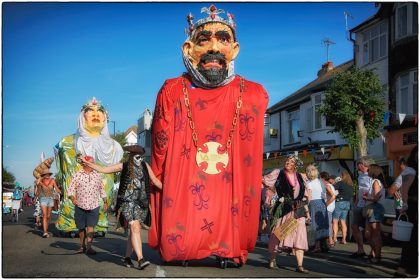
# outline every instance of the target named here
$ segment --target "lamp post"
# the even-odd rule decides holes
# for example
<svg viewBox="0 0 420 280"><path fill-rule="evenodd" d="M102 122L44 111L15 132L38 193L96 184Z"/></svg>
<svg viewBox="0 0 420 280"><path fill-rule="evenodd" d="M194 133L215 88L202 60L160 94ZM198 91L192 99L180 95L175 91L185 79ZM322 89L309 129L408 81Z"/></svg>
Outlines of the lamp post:
<svg viewBox="0 0 420 280"><path fill-rule="evenodd" d="M115 121L110 121L109 119L108 124L109 122L113 123L113 135L115 138Z"/></svg>

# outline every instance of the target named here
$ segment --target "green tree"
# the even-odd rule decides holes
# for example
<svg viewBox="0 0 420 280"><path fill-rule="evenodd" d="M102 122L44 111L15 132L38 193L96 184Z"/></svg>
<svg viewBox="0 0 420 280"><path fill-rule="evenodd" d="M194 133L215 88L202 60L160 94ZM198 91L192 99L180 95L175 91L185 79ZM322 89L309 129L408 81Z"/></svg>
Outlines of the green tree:
<svg viewBox="0 0 420 280"><path fill-rule="evenodd" d="M126 141L124 133L116 133L112 138L116 141L117 141L123 148L126 143ZM120 181L120 177L121 173L119 172L120 173L116 173L114 177L114 183L118 182ZM127 160L128 155L125 153L122 160L123 162Z"/></svg>
<svg viewBox="0 0 420 280"><path fill-rule="evenodd" d="M331 84L326 90L325 99L323 105L319 107L318 111L327 118L328 122L333 128L329 133L338 132L351 145L353 149L357 149L359 157L367 156L367 141L375 138L379 136L379 130L383 125L383 116L385 108L384 96L383 95L384 90L379 79L378 75L371 70L360 70L353 66L348 70L338 74L334 77Z"/></svg>
<svg viewBox="0 0 420 280"><path fill-rule="evenodd" d="M14 183L15 183L15 176L4 167L2 167L2 178L3 182Z"/></svg>

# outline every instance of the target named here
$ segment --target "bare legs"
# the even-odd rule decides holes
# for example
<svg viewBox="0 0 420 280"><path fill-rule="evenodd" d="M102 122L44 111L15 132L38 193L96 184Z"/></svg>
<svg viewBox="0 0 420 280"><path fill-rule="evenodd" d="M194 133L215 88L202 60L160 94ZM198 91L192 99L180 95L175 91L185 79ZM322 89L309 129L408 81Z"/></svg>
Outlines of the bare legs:
<svg viewBox="0 0 420 280"><path fill-rule="evenodd" d="M360 253L364 253L363 242L363 235L362 233L359 229L359 225L355 224L352 224L351 226L353 235L357 243L358 248L357 252Z"/></svg>
<svg viewBox="0 0 420 280"><path fill-rule="evenodd" d="M341 220L333 219L333 225L332 223L333 229L333 241L335 242L337 241L338 231L338 224L340 221L342 232L342 241L340 241L344 244L346 244L347 231L347 227L346 222L345 220Z"/></svg>
<svg viewBox="0 0 420 280"><path fill-rule="evenodd" d="M86 248L90 248L92 244L93 240L94 232L94 227L87 227L84 229L79 229L79 233L80 243L81 247Z"/></svg>
<svg viewBox="0 0 420 280"><path fill-rule="evenodd" d="M141 226L139 221L137 220L136 220L129 223L130 227L130 233L127 241L126 256L127 257L131 257L131 255L133 251L134 250L137 256L137 259L140 260L143 258L142 250L141 231Z"/></svg>
<svg viewBox="0 0 420 280"><path fill-rule="evenodd" d="M370 238L370 243L372 250L373 255L376 259L380 259L381 255L382 240L381 236L380 225L379 223L369 223L368 226L370 233L371 233Z"/></svg>
<svg viewBox="0 0 420 280"><path fill-rule="evenodd" d="M51 216L52 207L48 207L44 205L41 206L41 207L43 215L43 228L44 234L48 234L48 227L50 222Z"/></svg>

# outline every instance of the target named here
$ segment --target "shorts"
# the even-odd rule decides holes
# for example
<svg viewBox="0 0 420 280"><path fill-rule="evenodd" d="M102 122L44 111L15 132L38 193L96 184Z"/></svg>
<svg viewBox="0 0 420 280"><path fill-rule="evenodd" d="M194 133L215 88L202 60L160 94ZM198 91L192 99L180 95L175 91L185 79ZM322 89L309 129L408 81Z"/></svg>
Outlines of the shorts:
<svg viewBox="0 0 420 280"><path fill-rule="evenodd" d="M15 210L19 210L20 208L20 206L21 200L12 200L12 209Z"/></svg>
<svg viewBox="0 0 420 280"><path fill-rule="evenodd" d="M52 197L41 197L40 200L40 205L42 206L46 206L52 208L54 206L54 202Z"/></svg>
<svg viewBox="0 0 420 280"><path fill-rule="evenodd" d="M355 207L353 210L353 219L352 224L357 225L360 227L365 228L366 224L366 220L362 215L362 211L363 207Z"/></svg>
<svg viewBox="0 0 420 280"><path fill-rule="evenodd" d="M76 226L79 230L84 229L87 227L93 227L97 225L99 218L99 207L95 208L91 210L85 210L76 206L75 208L74 215L75 222Z"/></svg>
<svg viewBox="0 0 420 280"><path fill-rule="evenodd" d="M124 202L121 207L122 207L122 213L124 217L129 223L133 221L138 220L142 223L145 221L147 214L148 209L144 209L139 206L139 204L131 202Z"/></svg>
<svg viewBox="0 0 420 280"><path fill-rule="evenodd" d="M384 206L376 202L373 208L373 215L369 218L367 218L367 222L370 223L378 223L382 222L383 218L384 218L384 214L385 210Z"/></svg>
<svg viewBox="0 0 420 280"><path fill-rule="evenodd" d="M348 201L337 201L336 204L332 217L336 220L344 220L344 222L347 218L348 213L350 209L350 202Z"/></svg>

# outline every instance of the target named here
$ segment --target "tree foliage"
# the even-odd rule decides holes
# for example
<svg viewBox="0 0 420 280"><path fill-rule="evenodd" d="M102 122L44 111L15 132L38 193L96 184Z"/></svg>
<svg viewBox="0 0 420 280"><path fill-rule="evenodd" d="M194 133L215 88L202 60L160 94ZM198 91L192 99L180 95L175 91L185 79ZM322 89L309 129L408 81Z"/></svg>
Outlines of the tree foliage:
<svg viewBox="0 0 420 280"><path fill-rule="evenodd" d="M4 167L2 167L2 181L5 182L11 183L15 183L15 176Z"/></svg>
<svg viewBox="0 0 420 280"><path fill-rule="evenodd" d="M327 88L323 105L316 110L326 117L329 123L333 128L330 132L338 132L352 147L357 149L360 156L367 155L367 141L375 138L379 136L379 130L383 125L383 116L385 108L384 96L383 95L384 90L379 79L378 75L371 70L360 70L353 66L349 69L336 75L333 79L331 85Z"/></svg>
<svg viewBox="0 0 420 280"><path fill-rule="evenodd" d="M124 133L116 133L112 138L116 141L117 141L123 148L126 143L126 141ZM114 177L114 183L118 182L120 179L120 173L116 173ZM125 153L122 160L123 162L127 160L128 155Z"/></svg>

